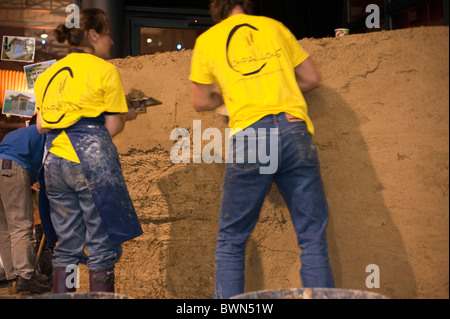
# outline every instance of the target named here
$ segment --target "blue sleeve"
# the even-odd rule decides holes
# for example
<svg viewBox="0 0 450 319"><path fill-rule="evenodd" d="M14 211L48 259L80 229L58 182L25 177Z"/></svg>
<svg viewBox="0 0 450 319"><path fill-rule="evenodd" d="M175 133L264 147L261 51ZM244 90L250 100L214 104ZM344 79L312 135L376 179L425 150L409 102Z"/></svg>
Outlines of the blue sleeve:
<svg viewBox="0 0 450 319"><path fill-rule="evenodd" d="M37 175L42 163L46 135L38 132L36 125L31 125L28 127L21 128L12 132L8 133L0 144L0 158L4 158L13 160L27 170L30 175L31 181L33 184L37 179Z"/></svg>

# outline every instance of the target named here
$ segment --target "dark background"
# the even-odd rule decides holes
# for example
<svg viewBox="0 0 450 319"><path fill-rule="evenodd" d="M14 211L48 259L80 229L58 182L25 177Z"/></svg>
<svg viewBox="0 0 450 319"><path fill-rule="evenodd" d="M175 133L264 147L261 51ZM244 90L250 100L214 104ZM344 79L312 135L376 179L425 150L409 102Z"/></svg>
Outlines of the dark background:
<svg viewBox="0 0 450 319"><path fill-rule="evenodd" d="M283 22L298 38L305 37L319 37L333 36L335 28L342 27L342 15L344 10L345 0L316 0L312 1L304 0L254 0L254 14L268 16ZM124 0L125 6L134 6L143 7L147 6L156 7L162 7L178 9L194 9L209 10L209 0L157 0L153 1L131 0Z"/></svg>
<svg viewBox="0 0 450 319"><path fill-rule="evenodd" d="M380 7L383 29L395 29L422 26L437 25L448 25L449 0L443 0L274 0L254 0L254 14L267 16L281 21L295 34L297 38L310 37L318 38L330 36L334 36L334 28L346 27L350 29L352 34L370 32L365 26L365 21L367 14L364 9L370 4L376 4ZM124 0L124 6L151 7L161 7L177 9L192 9L209 10L210 0ZM391 18L390 23L385 23L385 18ZM350 6L354 10L349 10Z"/></svg>

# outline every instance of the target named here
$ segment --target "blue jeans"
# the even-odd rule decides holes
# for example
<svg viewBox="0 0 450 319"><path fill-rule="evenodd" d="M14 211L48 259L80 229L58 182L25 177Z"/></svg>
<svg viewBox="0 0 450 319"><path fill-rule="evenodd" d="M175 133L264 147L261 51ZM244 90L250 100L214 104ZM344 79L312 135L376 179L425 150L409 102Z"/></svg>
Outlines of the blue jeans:
<svg viewBox="0 0 450 319"><path fill-rule="evenodd" d="M247 241L257 222L264 201L272 181L276 183L289 210L301 250L300 259L301 263L300 276L303 287L334 287L334 279L329 261L326 228L328 217L328 209L320 173L317 150L303 121L289 121L284 113L266 116L243 131L233 136L225 174L215 257L216 261L215 288L214 298L228 298L244 292L245 250ZM263 174L263 168L267 168L277 160L277 168ZM270 164L264 156L276 150L277 154L270 154ZM257 149L252 140L256 138ZM242 153L245 160L242 164ZM255 137L252 132L258 132ZM245 133L250 130L250 134Z"/></svg>
<svg viewBox="0 0 450 319"><path fill-rule="evenodd" d="M54 250L52 263L54 268L65 268L70 265L86 264L90 270L101 270L112 269L122 254L121 245L112 245L99 214L95 205L80 164L69 161L49 152L44 163L45 180L47 195L50 202L50 216L58 238L58 243ZM88 251L88 255L85 254L84 247Z"/></svg>

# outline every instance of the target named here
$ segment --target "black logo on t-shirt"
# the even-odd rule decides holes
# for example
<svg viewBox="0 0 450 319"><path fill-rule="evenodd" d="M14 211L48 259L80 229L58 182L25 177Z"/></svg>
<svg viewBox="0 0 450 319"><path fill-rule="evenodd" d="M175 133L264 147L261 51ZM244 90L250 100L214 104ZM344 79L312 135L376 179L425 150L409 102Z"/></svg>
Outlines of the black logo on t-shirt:
<svg viewBox="0 0 450 319"><path fill-rule="evenodd" d="M282 49L270 48L271 44L270 40L265 39L263 34L259 34L260 30L258 28L247 23L243 23L235 26L229 33L226 46L226 57L229 67L234 71L246 77L260 73L272 59L277 59L282 57Z"/></svg>
<svg viewBox="0 0 450 319"><path fill-rule="evenodd" d="M74 78L73 72L71 68L69 67L63 67L54 74L48 83L44 92L42 100L42 105L44 108L45 95L46 97L47 91L55 77L62 72L65 71L69 72L71 78ZM64 118L65 114L64 112L56 121L49 121L49 120L45 118L45 114L43 112L42 116L44 121L50 124L54 124L58 123ZM64 89L60 87L59 89L62 90ZM65 80L62 82L65 83ZM61 87L61 82L60 85Z"/></svg>
<svg viewBox="0 0 450 319"><path fill-rule="evenodd" d="M229 52L230 44L234 35L235 35L238 30L242 28L247 27L256 31L259 31L259 29L249 24L245 23L246 24L241 24L234 27L231 31L229 35L227 40L226 51L227 61L229 66L235 71L245 76L248 76L259 73L266 65L266 63L265 63L260 67L252 71L248 72L244 72L236 68L236 63L232 63L230 60L229 56ZM248 42L252 42L253 39L252 39Z"/></svg>

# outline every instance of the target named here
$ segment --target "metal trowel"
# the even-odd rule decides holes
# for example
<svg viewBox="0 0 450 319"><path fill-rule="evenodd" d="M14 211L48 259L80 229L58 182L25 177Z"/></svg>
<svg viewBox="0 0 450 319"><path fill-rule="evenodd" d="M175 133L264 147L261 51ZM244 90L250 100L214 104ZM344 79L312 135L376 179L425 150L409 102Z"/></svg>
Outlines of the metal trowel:
<svg viewBox="0 0 450 319"><path fill-rule="evenodd" d="M142 113L146 113L147 111L147 107L159 105L163 104L162 103L162 102L151 97L144 97L142 98L136 98L128 99L127 97L127 103L129 108L134 107L135 109L135 113L139 114Z"/></svg>

